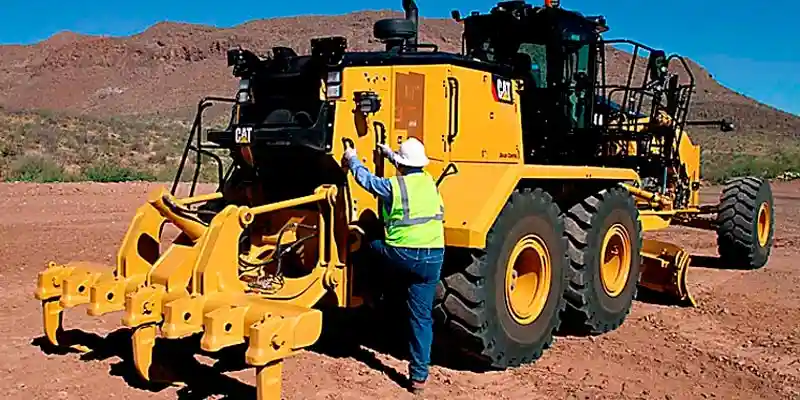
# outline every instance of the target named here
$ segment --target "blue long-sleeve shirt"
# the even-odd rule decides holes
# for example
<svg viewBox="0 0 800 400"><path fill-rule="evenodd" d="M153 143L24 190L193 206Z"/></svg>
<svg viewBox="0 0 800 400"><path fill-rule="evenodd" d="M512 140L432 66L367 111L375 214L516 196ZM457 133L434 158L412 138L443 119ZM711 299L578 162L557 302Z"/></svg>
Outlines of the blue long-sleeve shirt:
<svg viewBox="0 0 800 400"><path fill-rule="evenodd" d="M391 183L388 178L384 178L378 177L371 173L360 161L357 156L353 156L348 160L349 168L357 183L363 188L373 195L382 200L387 211L391 209L393 196ZM412 168L406 174L421 172L422 168ZM395 165L392 155L389 155L389 160Z"/></svg>

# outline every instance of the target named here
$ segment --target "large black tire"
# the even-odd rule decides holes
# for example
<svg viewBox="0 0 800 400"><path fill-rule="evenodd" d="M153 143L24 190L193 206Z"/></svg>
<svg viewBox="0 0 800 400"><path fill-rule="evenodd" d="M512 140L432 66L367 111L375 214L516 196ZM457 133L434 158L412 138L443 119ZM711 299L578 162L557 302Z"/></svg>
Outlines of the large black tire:
<svg viewBox="0 0 800 400"><path fill-rule="evenodd" d="M633 197L628 191L620 187L613 187L599 192L584 199L570 208L565 214L565 230L569 239L568 254L570 262L570 282L564 294L567 301L564 324L577 333L586 334L600 334L616 329L622 324L629 313L636 294L640 276L641 250L643 241L641 224ZM605 257L604 241L608 233L612 233L612 239L627 256L621 255L621 268L617 270L616 278L607 288L601 275L601 266ZM607 246L608 250L614 246Z"/></svg>
<svg viewBox="0 0 800 400"><path fill-rule="evenodd" d="M549 194L540 189L525 189L513 193L488 233L485 251L478 255L470 254L460 268L445 268L438 286L434 308L438 341L470 359L482 362L481 368L500 369L517 366L537 360L553 341L553 334L560 326L560 314L564 309L563 291L566 284L566 241L563 234L564 228L559 209ZM515 318L506 302L507 265L519 241L531 235L538 237L549 255L549 289L538 317L533 313L524 321ZM532 257L523 259L535 261L521 264L533 269L541 259ZM520 288L525 287L525 280L517 279ZM535 250L522 253L528 255L537 254Z"/></svg>
<svg viewBox="0 0 800 400"><path fill-rule="evenodd" d="M718 251L722 262L741 268L756 269L763 267L766 263L770 255L773 242L774 228L774 200L769 182L755 177L744 177L734 179L726 184L722 192L717 217L717 237Z"/></svg>

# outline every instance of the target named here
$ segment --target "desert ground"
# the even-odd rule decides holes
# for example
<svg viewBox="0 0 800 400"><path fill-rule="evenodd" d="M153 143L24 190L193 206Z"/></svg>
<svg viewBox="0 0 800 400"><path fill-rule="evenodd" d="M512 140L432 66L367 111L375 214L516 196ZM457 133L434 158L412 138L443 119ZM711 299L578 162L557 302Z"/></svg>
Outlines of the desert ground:
<svg viewBox="0 0 800 400"><path fill-rule="evenodd" d="M754 271L731 270L716 262L715 234L683 228L673 229L656 235L687 246L697 256L689 273L689 286L700 306L694 309L636 301L631 315L619 330L599 337L558 336L553 347L535 364L500 372L479 373L433 366L427 398L462 399L800 399L800 249L800 183L775 183L773 187L776 204L776 237L772 256L766 268ZM0 397L7 399L158 399L255 398L253 370L203 356L166 357L186 384L169 386L145 385L138 381L130 359L129 333L120 329L120 313L98 319L86 317L83 307L65 314L64 327L94 333L83 337L93 352L55 352L43 345L40 306L33 296L37 273L48 261L91 260L111 264L135 208L142 203L153 184L0 184L0 304L0 373ZM283 396L287 399L395 399L413 398L396 381L407 370L405 361L367 347L337 346L316 346L287 361L283 372ZM348 327L372 335L382 335L379 326ZM715 202L719 187L704 189L704 201ZM227 360L241 360L243 354L234 352Z"/></svg>

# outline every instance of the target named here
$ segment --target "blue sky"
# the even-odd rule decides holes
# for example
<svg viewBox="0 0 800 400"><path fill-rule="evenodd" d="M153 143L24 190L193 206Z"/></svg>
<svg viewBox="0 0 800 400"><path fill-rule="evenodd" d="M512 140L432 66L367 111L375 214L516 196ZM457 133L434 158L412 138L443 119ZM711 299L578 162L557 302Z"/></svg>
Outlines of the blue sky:
<svg viewBox="0 0 800 400"><path fill-rule="evenodd" d="M723 84L739 92L781 109L800 115L800 36L797 31L800 3L793 0L763 1L724 0L674 0L657 3L641 0L594 1L586 0L562 0L563 7L594 15L605 15L611 28L607 38L626 37L690 57L706 67ZM200 0L145 0L116 2L105 0L85 0L73 2L42 0L33 2L18 0L3 0L0 16L0 43L30 43L42 40L59 31L66 30L92 34L125 35L136 33L161 20L181 21L226 27L254 19L309 14L341 14L360 9L400 9L401 0L375 0L369 1L341 0L269 1L243 0L223 2ZM424 17L448 17L450 9L457 8L464 14L472 10L488 11L496 1L460 0L416 0ZM652 16L660 17L662 22L649 20ZM658 4L653 8L641 7L645 4Z"/></svg>

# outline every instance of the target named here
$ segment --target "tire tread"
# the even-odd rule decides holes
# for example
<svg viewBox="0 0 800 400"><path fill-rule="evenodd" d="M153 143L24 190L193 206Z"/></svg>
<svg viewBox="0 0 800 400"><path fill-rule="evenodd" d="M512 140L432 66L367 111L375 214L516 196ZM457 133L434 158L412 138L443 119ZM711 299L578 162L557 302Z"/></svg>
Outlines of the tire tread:
<svg viewBox="0 0 800 400"><path fill-rule="evenodd" d="M772 194L767 182L759 178L751 177L742 177L728 181L722 191L718 208L717 221L717 244L720 257L724 262L743 264L748 268L754 269L763 266L771 251L771 238L764 255L760 255L758 250L757 233L753 226L759 206L758 196L762 191L772 207ZM773 220L770 228L774 231L774 222ZM774 218L774 210L771 217Z"/></svg>
<svg viewBox="0 0 800 400"><path fill-rule="evenodd" d="M538 359L542 354L542 350L550 347L553 342L553 334L560 328L560 316L565 306L563 299L559 298L551 331L547 335L543 348L537 350L530 356L506 355L506 349L499 348L488 327L488 321L491 311L485 308L486 300L484 296L491 295L485 286L487 275L492 273L487 263L489 253L478 255L472 254L469 266L440 280L441 290L437 290L437 299L435 307L435 314L445 329L445 333L457 341L457 347L469 357L483 361L493 368L501 368L515 367ZM502 239L502 232L497 232L497 222L517 214L519 208L524 208L523 202L549 202L548 212L556 217L561 214L551 195L541 189L526 189L515 190L487 235L487 248L494 242ZM453 339L447 339L451 344Z"/></svg>
<svg viewBox="0 0 800 400"><path fill-rule="evenodd" d="M589 246L588 240L589 232L593 225L593 218L600 209L603 203L613 196L625 196L628 209L636 210L634 200L625 189L620 187L613 187L591 195L575 205L565 212L565 235L568 240L568 249L570 280L564 294L567 304L566 316L575 329L581 332L592 334L598 334L610 331L619 327L631 312L629 306L624 313L611 321L603 321L596 317L596 312L591 301L591 287L590 282L592 278L586 265ZM631 238L641 244L643 239L641 221L635 217L636 231L636 237ZM636 297L637 287L633 288L633 298Z"/></svg>

